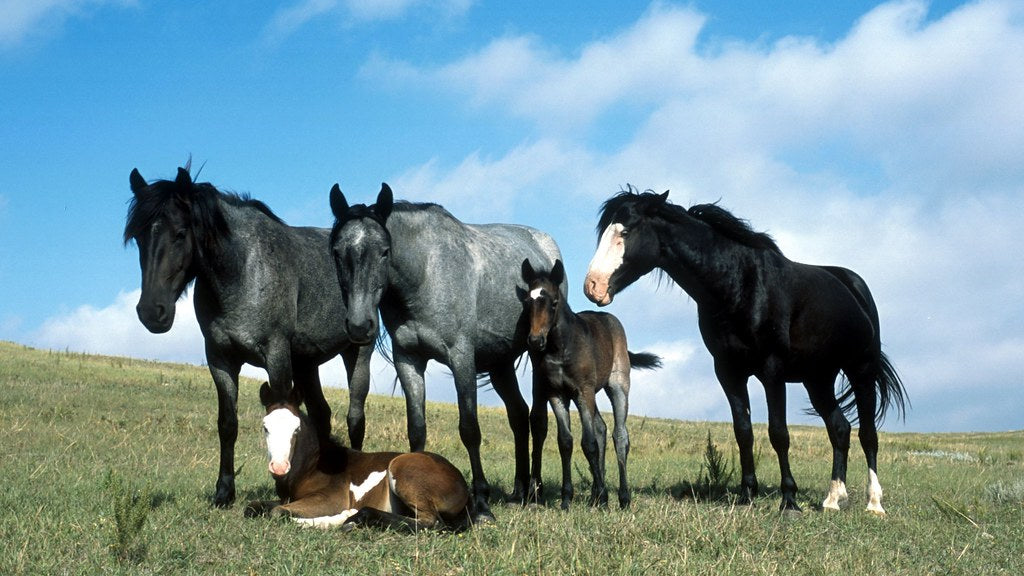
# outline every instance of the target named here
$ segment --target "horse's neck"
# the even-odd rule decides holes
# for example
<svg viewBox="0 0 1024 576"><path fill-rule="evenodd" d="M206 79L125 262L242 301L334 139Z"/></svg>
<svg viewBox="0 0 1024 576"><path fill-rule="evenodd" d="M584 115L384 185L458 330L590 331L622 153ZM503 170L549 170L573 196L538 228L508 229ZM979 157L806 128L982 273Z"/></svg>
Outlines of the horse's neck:
<svg viewBox="0 0 1024 576"><path fill-rule="evenodd" d="M688 224L663 225L659 232L664 250L658 264L702 309L731 309L744 303L746 290L751 286L750 275L759 273L757 262L762 256L757 249L746 246L717 234L708 227L694 223Z"/></svg>
<svg viewBox="0 0 1024 576"><path fill-rule="evenodd" d="M236 284L239 277L244 274L249 256L266 237L265 230L268 226L281 226L257 210L246 207L234 206L218 198L217 205L228 226L228 233L218 240L216 250L204 250L197 264L197 281L218 289L223 284L230 286ZM216 293L221 294L223 290L215 289Z"/></svg>
<svg viewBox="0 0 1024 576"><path fill-rule="evenodd" d="M389 266L387 291L389 297L404 300L426 286L428 254L433 252L434 247L429 237L431 215L427 213L420 213L401 211L396 211L389 217L387 227L392 239L391 256Z"/></svg>
<svg viewBox="0 0 1024 576"><path fill-rule="evenodd" d="M550 350L555 353L571 355L574 349L578 332L584 328L584 321L574 312L570 308L568 302L563 302L558 311L558 319L549 331L548 338Z"/></svg>

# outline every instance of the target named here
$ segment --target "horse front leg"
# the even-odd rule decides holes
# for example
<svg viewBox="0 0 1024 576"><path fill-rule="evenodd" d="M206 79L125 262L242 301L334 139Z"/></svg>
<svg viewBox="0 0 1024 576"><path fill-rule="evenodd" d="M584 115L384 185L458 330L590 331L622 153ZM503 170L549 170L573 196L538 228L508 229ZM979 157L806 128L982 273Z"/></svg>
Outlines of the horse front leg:
<svg viewBox="0 0 1024 576"><path fill-rule="evenodd" d="M505 405L508 422L513 435L515 450L515 473L513 489L510 499L514 502L525 504L528 486L530 482L530 462L529 445L530 411L519 389L514 364L510 362L494 371L490 371L490 375L493 387Z"/></svg>
<svg viewBox="0 0 1024 576"><path fill-rule="evenodd" d="M352 344L341 352L341 356L346 369L347 380L349 389L349 404L347 416L348 435L351 447L356 450L362 450L365 433L365 404L370 388L370 361L373 350L373 345L358 346Z"/></svg>
<svg viewBox="0 0 1024 576"><path fill-rule="evenodd" d="M425 407L425 391L424 376L427 360L410 354L397 345L393 345L393 356L395 369L406 399L407 417L407 432L411 452L419 452L425 449L426 436Z"/></svg>
<svg viewBox="0 0 1024 576"><path fill-rule="evenodd" d="M314 362L297 359L292 359L294 385L300 390L308 414L318 435L322 439L330 437L331 429L331 409L324 396L319 375L319 365Z"/></svg>
<svg viewBox="0 0 1024 576"><path fill-rule="evenodd" d="M573 440L571 432L571 422L568 410L568 399L560 395L550 397L550 404L556 420L558 446L561 463L562 478L561 497L561 509L568 510L574 495L571 472L571 460L573 448Z"/></svg>
<svg viewBox="0 0 1024 576"><path fill-rule="evenodd" d="M768 410L768 428L770 441L777 454L780 469L782 498L779 511L801 512L801 508L796 501L797 486L791 472L788 453L790 445L790 440L786 418L786 397L785 382L776 378L769 378L764 384Z"/></svg>
<svg viewBox="0 0 1024 576"><path fill-rule="evenodd" d="M542 453L547 434L548 423L547 408L547 386L537 367L537 363L534 363L533 378L532 405L530 413L530 426L532 441L531 477L528 495L529 502L543 504L542 463Z"/></svg>
<svg viewBox="0 0 1024 576"><path fill-rule="evenodd" d="M235 498L235 481L234 452L238 431L237 409L238 377L241 365L224 357L217 351L207 344L207 363L217 391L218 403L218 432L220 447L219 472L213 503L218 507L226 507L231 505Z"/></svg>
<svg viewBox="0 0 1024 576"><path fill-rule="evenodd" d="M747 389L747 376L733 369L729 360L715 357L715 369L717 377L729 403L732 415L734 435L736 440L740 456L741 472L741 502L752 503L758 494L758 482L756 476L753 452L754 441L751 420L749 395Z"/></svg>

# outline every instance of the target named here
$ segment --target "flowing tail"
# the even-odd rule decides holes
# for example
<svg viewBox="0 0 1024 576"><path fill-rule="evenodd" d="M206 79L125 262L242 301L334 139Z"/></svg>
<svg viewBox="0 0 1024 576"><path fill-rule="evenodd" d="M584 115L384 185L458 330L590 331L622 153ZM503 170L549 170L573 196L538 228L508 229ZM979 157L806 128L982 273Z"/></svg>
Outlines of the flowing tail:
<svg viewBox="0 0 1024 576"><path fill-rule="evenodd" d="M662 367L661 358L655 354L643 352L640 353L628 352L631 368L642 369L657 369Z"/></svg>
<svg viewBox="0 0 1024 576"><path fill-rule="evenodd" d="M904 386L892 363L884 353L879 352L878 363L878 371L875 381L877 396L875 419L876 424L881 425L889 409L894 409L902 420L905 416L906 410L909 404L909 399ZM843 412L854 421L858 420L855 399L855 390L844 375L841 395L837 399Z"/></svg>

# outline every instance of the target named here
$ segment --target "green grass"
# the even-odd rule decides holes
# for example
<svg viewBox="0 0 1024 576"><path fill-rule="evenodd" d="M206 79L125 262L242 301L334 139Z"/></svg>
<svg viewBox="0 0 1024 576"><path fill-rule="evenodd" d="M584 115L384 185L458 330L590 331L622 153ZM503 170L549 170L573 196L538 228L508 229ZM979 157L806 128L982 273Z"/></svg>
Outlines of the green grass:
<svg viewBox="0 0 1024 576"><path fill-rule="evenodd" d="M792 426L791 458L804 514L794 518L778 514L778 468L763 425L756 427L758 468L763 496L752 506L736 506L727 498L692 498L703 479L709 441L729 463L736 455L730 424L631 418L630 471L635 496L630 510L588 508L589 480L580 449L573 451L577 500L568 513L556 507L560 473L554 437L544 446L548 508L524 508L493 502L497 522L459 535L321 531L274 520L243 518L241 508L246 500L273 497L258 427L262 414L255 382L243 381L239 404L238 503L228 510L210 506L217 465L216 402L213 384L205 368L35 350L0 341L0 455L4 481L0 494L0 574L829 574L1018 574L1024 561L1024 433L971 434L881 434L880 471L888 517L879 519L864 512L866 473L859 447L851 450L850 507L836 514L815 510L827 490L831 453L823 428ZM511 442L503 410L481 408L484 467L497 491L510 491L513 467ZM403 399L371 395L367 409L367 449L403 449L406 445ZM430 403L428 445L468 473L468 460L458 437L456 407ZM344 437L345 389L328 389L336 430ZM615 487L614 454L609 454L609 483Z"/></svg>

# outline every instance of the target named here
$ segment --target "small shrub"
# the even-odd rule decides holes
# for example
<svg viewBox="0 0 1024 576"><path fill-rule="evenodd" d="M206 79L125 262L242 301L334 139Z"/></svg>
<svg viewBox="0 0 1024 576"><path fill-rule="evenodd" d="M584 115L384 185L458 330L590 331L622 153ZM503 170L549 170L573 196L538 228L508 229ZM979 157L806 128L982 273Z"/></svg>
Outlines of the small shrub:
<svg viewBox="0 0 1024 576"><path fill-rule="evenodd" d="M708 430L705 450L697 482L693 486L697 496L713 499L723 498L728 492L728 487L733 477L735 470L734 462L731 458L727 464L725 457L712 440Z"/></svg>
<svg viewBox="0 0 1024 576"><path fill-rule="evenodd" d="M1024 479L1019 479L1012 482L998 482L985 487L984 492L987 499L997 504L1020 505L1024 502Z"/></svg>
<svg viewBox="0 0 1024 576"><path fill-rule="evenodd" d="M151 505L151 492L148 486L140 491L128 486L122 478L109 469L103 481L103 487L111 506L113 517L113 524L110 529L108 548L118 562L142 562L146 553L146 543L143 531Z"/></svg>

